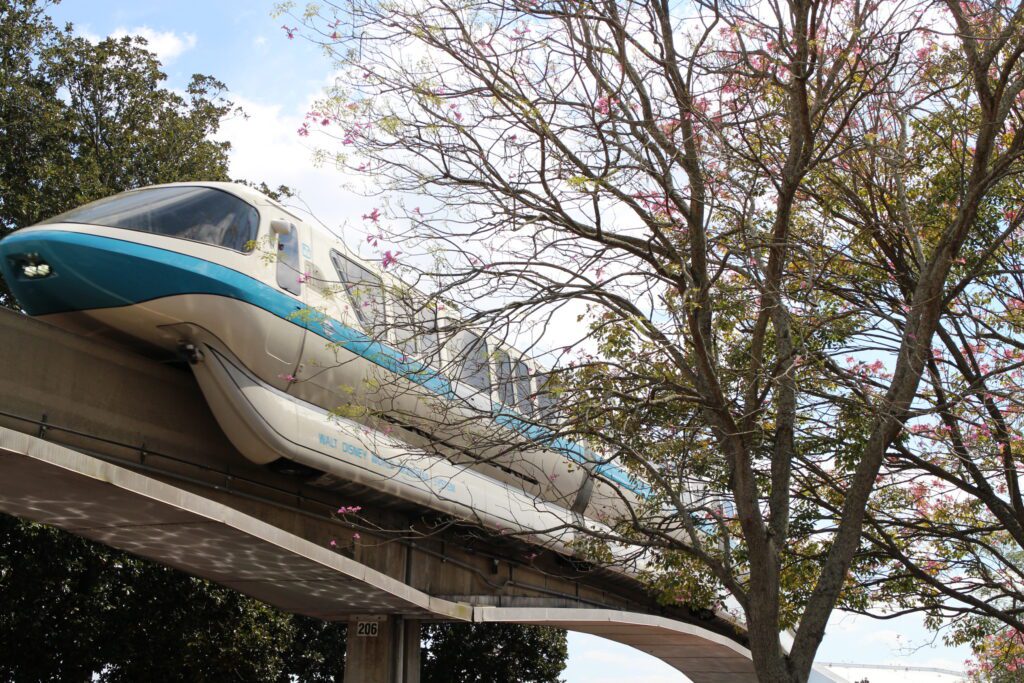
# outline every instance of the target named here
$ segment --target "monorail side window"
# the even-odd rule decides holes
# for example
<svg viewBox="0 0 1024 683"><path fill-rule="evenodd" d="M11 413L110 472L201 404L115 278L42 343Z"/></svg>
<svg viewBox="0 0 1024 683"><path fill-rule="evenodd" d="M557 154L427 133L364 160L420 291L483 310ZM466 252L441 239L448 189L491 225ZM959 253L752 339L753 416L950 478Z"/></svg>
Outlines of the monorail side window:
<svg viewBox="0 0 1024 683"><path fill-rule="evenodd" d="M381 339L385 330L385 306L382 281L379 277L360 265L344 257L337 252L331 251L331 257L354 312L366 332Z"/></svg>
<svg viewBox="0 0 1024 683"><path fill-rule="evenodd" d="M287 233L278 235L277 271L276 275L278 284L281 288L295 295L301 295L299 248L299 240L296 226L292 223Z"/></svg>
<svg viewBox="0 0 1024 683"><path fill-rule="evenodd" d="M98 200L48 219L41 223L79 223L134 230L211 244L242 252L250 252L252 241L256 239L259 222L258 211L240 198L228 192L215 188L196 186L151 187L128 192Z"/></svg>
<svg viewBox="0 0 1024 683"><path fill-rule="evenodd" d="M418 322L413 303L403 292L396 292L389 302L390 317L389 321L399 348L407 355L411 356L417 354L417 344Z"/></svg>
<svg viewBox="0 0 1024 683"><path fill-rule="evenodd" d="M534 412L534 407L531 399L532 395L531 380L529 369L525 363L517 361L515 365L514 377L516 400L516 408L523 416L533 416Z"/></svg>
<svg viewBox="0 0 1024 683"><path fill-rule="evenodd" d="M498 394L498 398L501 403L510 407L514 406L513 365L509 354L501 350L495 351L495 370Z"/></svg>
<svg viewBox="0 0 1024 683"><path fill-rule="evenodd" d="M557 378L551 373L542 373L537 376L537 381L538 391L536 395L537 407L537 413L540 418L550 423L556 421L558 416L558 398L559 390Z"/></svg>
<svg viewBox="0 0 1024 683"><path fill-rule="evenodd" d="M457 380L479 390L489 392L490 388L489 363L489 354L486 342L483 338L468 331L462 331L454 338L455 350L454 362L457 366Z"/></svg>
<svg viewBox="0 0 1024 683"><path fill-rule="evenodd" d="M393 294L389 299L389 323L399 348L407 355L416 357L426 364L432 364L438 347L436 312L432 305L421 297L414 294L409 290L395 288L389 292Z"/></svg>
<svg viewBox="0 0 1024 683"><path fill-rule="evenodd" d="M428 364L433 362L438 352L439 344L436 311L431 304L425 304L419 311L417 315L419 320L420 330L418 341L419 353L423 360Z"/></svg>

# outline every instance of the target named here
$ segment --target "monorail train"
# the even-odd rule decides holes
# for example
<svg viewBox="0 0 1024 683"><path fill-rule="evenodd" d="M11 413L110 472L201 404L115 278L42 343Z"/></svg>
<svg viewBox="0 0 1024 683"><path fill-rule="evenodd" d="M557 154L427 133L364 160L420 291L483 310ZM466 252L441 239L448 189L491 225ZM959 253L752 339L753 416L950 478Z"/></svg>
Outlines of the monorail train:
<svg viewBox="0 0 1024 683"><path fill-rule="evenodd" d="M353 481L492 528L527 533L538 541L563 547L573 539L572 525L600 526L649 494L646 484L581 445L553 437L547 425L551 407L541 367L499 339L467 329L451 312L436 311L421 293L356 255L326 229L306 223L276 201L242 185L227 183L179 183L142 188L99 200L11 234L0 243L0 269L20 305L29 314L75 332L158 353L185 354L218 423L239 451L257 464L295 462L319 482Z"/></svg>

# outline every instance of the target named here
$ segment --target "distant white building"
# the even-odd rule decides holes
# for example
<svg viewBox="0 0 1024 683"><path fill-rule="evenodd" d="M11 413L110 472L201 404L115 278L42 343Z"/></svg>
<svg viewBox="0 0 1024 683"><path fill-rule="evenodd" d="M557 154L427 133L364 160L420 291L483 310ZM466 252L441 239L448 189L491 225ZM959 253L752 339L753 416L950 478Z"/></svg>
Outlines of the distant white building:
<svg viewBox="0 0 1024 683"><path fill-rule="evenodd" d="M816 665L833 673L846 683L860 683L865 680L869 683L963 683L968 680L966 673L945 668L903 665L876 665L828 662L820 662Z"/></svg>

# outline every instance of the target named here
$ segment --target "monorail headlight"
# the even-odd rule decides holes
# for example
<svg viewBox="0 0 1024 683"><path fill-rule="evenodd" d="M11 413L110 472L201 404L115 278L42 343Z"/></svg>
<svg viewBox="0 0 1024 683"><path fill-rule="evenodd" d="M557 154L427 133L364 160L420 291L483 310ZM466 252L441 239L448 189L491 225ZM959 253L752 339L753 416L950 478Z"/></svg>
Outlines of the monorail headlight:
<svg viewBox="0 0 1024 683"><path fill-rule="evenodd" d="M23 267L23 274L29 278L39 278L48 276L51 272L50 266L44 262L39 264L25 264Z"/></svg>
<svg viewBox="0 0 1024 683"><path fill-rule="evenodd" d="M14 269L19 275L26 279L40 279L48 277L54 272L51 266L36 253L17 256L12 258Z"/></svg>

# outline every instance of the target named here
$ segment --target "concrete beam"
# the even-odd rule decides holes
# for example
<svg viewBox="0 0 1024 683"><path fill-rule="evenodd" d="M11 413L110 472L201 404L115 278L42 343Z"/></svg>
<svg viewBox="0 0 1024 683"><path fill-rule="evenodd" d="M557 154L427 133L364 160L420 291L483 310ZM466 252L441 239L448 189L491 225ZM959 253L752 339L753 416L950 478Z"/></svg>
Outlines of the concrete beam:
<svg viewBox="0 0 1024 683"><path fill-rule="evenodd" d="M209 499L56 444L0 426L0 511L48 524L220 583L292 612L334 621L356 613L379 613L459 620L470 620L472 608L433 597L340 554Z"/></svg>
<svg viewBox="0 0 1024 683"><path fill-rule="evenodd" d="M689 624L653 615L597 609L567 609L475 607L473 619L478 622L496 622L544 625L592 634L631 646L659 658L684 673L696 683L747 683L757 680L749 650L730 639Z"/></svg>

